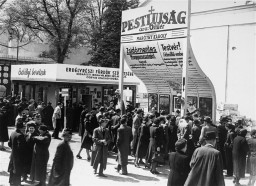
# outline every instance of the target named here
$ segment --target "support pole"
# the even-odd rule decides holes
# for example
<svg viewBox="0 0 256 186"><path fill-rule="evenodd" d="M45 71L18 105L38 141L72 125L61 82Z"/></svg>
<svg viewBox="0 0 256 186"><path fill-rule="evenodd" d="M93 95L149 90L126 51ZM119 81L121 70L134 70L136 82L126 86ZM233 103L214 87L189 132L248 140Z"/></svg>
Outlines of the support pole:
<svg viewBox="0 0 256 186"><path fill-rule="evenodd" d="M190 27L191 9L191 0L188 0L188 6L187 23L187 39L186 46L186 51L187 52L183 53L184 57L183 59L186 59L183 62L182 79L182 93L183 103L181 105L181 116L185 116L186 115L187 105L187 93L188 75L188 64L189 58L190 38Z"/></svg>
<svg viewBox="0 0 256 186"><path fill-rule="evenodd" d="M64 96L64 129L66 129L67 120L66 119L66 104L67 96Z"/></svg>
<svg viewBox="0 0 256 186"><path fill-rule="evenodd" d="M124 111L123 105L124 107L123 100L123 84L124 68L124 58L123 54L124 56L123 47L121 43L120 45L120 60L119 75L119 85L120 97L118 101L119 102L119 106L121 110L121 115L125 114Z"/></svg>

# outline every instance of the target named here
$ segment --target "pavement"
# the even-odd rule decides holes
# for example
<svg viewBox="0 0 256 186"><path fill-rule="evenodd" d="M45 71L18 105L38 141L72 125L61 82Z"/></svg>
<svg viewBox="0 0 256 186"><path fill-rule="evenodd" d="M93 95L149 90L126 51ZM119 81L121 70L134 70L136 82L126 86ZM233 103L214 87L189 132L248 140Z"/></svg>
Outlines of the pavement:
<svg viewBox="0 0 256 186"><path fill-rule="evenodd" d="M93 174L93 170L89 163L86 159L86 153L84 149L81 154L82 159L78 159L75 157L80 148L80 138L76 132L71 139L70 145L74 155L74 166L71 173L70 182L72 186L108 186L128 186L133 185L160 186L166 186L169 172L169 169L167 165L162 166L158 167L159 175L155 175L151 174L149 170L144 168L145 167L138 168L133 165L134 158L129 155L128 175L120 175L114 168L117 164L115 160L116 158L116 154L112 153L109 154L107 168L103 173L108 177L101 177ZM9 174L7 171L11 149L7 147L7 151L0 151L0 186L9 186ZM57 145L62 141L60 140L52 139L49 149L50 153L50 157L48 163L47 172L50 172ZM246 186L248 182L249 176L247 173L246 177L240 181L242 186ZM233 178L230 177L225 179L226 186L230 186L235 185L231 182ZM26 182L22 182L22 185L27 186L32 186L36 185ZM9 127L9 135L14 129L13 127ZM4 144L7 146L7 143Z"/></svg>

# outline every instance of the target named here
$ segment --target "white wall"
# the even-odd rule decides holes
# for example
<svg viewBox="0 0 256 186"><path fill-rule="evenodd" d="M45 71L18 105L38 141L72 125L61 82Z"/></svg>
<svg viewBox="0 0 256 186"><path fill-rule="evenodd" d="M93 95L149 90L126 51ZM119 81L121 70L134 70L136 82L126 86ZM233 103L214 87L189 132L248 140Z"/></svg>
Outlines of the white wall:
<svg viewBox="0 0 256 186"><path fill-rule="evenodd" d="M221 14L215 14L196 15L191 17L191 43L197 62L205 73L212 81L216 92L217 104L223 103L238 104L238 110L241 115L256 120L256 69L255 65L256 59L256 27L255 10L239 10L235 11L222 12ZM227 76L227 82L226 79L226 74Z"/></svg>
<svg viewBox="0 0 256 186"><path fill-rule="evenodd" d="M228 73L227 102L232 103L237 103L240 114L252 118L256 119L256 65L255 67L256 59L256 24L252 25L230 26L230 41L229 54Z"/></svg>

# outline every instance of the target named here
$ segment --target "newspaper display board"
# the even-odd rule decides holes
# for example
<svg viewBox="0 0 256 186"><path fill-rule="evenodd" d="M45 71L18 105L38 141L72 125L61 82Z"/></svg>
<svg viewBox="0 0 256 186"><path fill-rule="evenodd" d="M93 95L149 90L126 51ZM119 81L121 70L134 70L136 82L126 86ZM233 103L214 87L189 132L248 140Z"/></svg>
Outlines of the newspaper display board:
<svg viewBox="0 0 256 186"><path fill-rule="evenodd" d="M185 61L187 46L187 29L188 25L187 21L188 9L188 2L184 1L179 2L175 2L168 6L164 3L152 4L152 6L123 11L122 20L121 41L125 59L128 65L135 74L143 81L147 88L149 93L170 94L171 90L181 90L181 78L172 78L178 74L182 77L182 71L183 61Z"/></svg>

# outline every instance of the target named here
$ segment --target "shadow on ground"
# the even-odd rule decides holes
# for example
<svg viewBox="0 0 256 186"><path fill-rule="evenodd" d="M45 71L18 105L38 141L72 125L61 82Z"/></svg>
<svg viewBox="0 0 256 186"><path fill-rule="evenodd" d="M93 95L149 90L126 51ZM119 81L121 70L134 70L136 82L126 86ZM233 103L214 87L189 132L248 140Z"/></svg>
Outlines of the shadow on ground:
<svg viewBox="0 0 256 186"><path fill-rule="evenodd" d="M111 180L115 182L126 182L137 183L141 181L158 181L160 180L154 177L140 175L138 174L128 173L128 175L119 175L121 176L115 175L110 175L106 174L107 177L100 177L98 178L109 180Z"/></svg>

